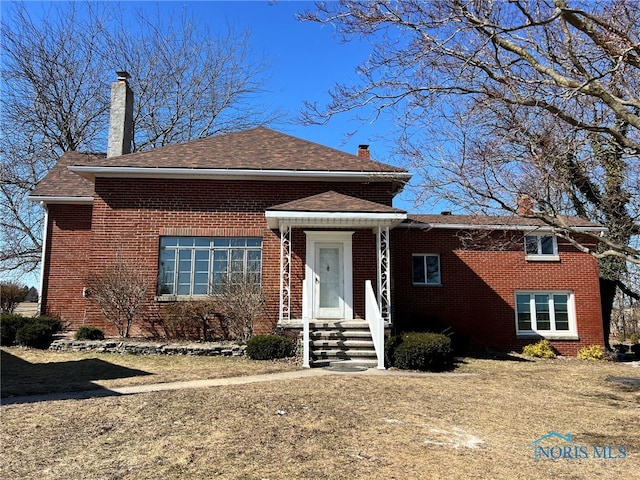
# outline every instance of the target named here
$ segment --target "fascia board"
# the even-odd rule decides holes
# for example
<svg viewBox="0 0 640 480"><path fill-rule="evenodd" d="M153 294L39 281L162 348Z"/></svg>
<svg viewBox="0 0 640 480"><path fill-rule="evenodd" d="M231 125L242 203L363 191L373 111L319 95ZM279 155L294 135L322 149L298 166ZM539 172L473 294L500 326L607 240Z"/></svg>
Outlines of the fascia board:
<svg viewBox="0 0 640 480"><path fill-rule="evenodd" d="M269 227L275 229L279 227L280 223L287 224L294 226L310 226L314 224L326 226L334 221L337 226L342 226L350 224L363 227L368 226L387 225L394 226L399 224L407 218L406 213L388 213L344 212L316 212L294 211L266 211L265 214Z"/></svg>
<svg viewBox="0 0 640 480"><path fill-rule="evenodd" d="M338 181L377 181L392 180L408 182L412 175L408 173L399 172L359 171L289 170L230 169L167 168L125 167L68 166L69 170L91 181L95 181L95 177L132 178L173 178L196 179L253 180L266 179L273 180L294 178L305 181L311 181L327 179Z"/></svg>
<svg viewBox="0 0 640 480"><path fill-rule="evenodd" d="M93 197L81 197L59 196L32 196L28 196L28 200L35 202L38 202L46 204L93 204Z"/></svg>
<svg viewBox="0 0 640 480"><path fill-rule="evenodd" d="M503 225L481 224L456 224L426 223L424 224L404 224L399 226L404 228L429 229L446 229L469 230L506 230L532 232L547 232L552 233L553 228L549 226L531 225ZM568 227L569 230L580 232L605 232L609 230L605 227L596 227L579 226L575 227Z"/></svg>

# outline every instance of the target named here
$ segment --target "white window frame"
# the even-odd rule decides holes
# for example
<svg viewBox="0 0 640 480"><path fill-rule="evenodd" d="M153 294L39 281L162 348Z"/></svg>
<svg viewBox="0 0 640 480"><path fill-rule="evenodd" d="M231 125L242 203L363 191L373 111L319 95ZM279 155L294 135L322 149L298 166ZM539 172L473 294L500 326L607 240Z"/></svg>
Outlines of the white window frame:
<svg viewBox="0 0 640 480"><path fill-rule="evenodd" d="M538 232L536 233L529 233L524 236L524 250L526 259L532 261L559 261L560 259L558 252L557 236L549 232ZM542 253L542 242L545 237L550 237L552 241L552 246L553 250L552 253ZM527 239L535 236L537 244L537 249L536 253L527 253Z"/></svg>
<svg viewBox="0 0 640 480"><path fill-rule="evenodd" d="M440 254L428 253L413 253L412 256L411 272L412 280L412 284L415 286L442 286L442 272ZM427 277L427 272L426 257L436 257L438 264L438 282L429 282ZM416 282L414 279L413 263L415 257L423 257L424 268L425 276L425 282Z"/></svg>
<svg viewBox="0 0 640 480"><path fill-rule="evenodd" d="M516 333L518 337L543 337L551 340L555 339L578 340L574 295L573 291L565 290L516 290L514 293L514 310ZM537 321L535 307L535 295L549 295L549 303L550 330L543 330L537 328ZM554 295L567 295L568 330L556 330L555 308L553 298ZM529 295L529 311L531 319L531 328L526 330L519 329L518 314L518 303L517 299L518 295Z"/></svg>
<svg viewBox="0 0 640 480"><path fill-rule="evenodd" d="M214 285L214 251L227 251L227 264L226 279L233 282L232 258L231 250L239 250L243 251L242 266L242 279L248 274L248 251L260 252L259 258L260 266L259 271L254 272L257 277L256 286L261 287L263 260L262 256L263 242L262 237L199 237L209 241L209 246L162 246L162 238L194 238L197 236L181 236L169 235L161 237L158 261L159 270L157 290L160 290L160 283L163 275L161 271L162 250L175 250L174 258L173 279L173 290L169 292L157 292L156 300L169 300L179 298L198 298L217 294L213 291ZM194 293L196 266L195 255L196 251L208 252L207 293ZM190 264L190 280L189 293L178 294L178 279L179 251L190 251L191 255ZM232 240L260 240L260 245L232 245ZM229 246L216 245L215 242L229 240Z"/></svg>

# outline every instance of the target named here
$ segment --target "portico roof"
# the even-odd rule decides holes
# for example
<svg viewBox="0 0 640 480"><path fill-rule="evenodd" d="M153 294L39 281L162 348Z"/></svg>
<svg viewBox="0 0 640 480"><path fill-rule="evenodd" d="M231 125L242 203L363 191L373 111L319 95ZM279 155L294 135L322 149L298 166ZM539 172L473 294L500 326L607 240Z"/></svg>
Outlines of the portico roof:
<svg viewBox="0 0 640 480"><path fill-rule="evenodd" d="M355 228L371 228L381 226L395 227L407 218L407 211L363 199L349 196L332 191L322 193L271 207L265 213L269 227L275 229L285 227L332 227Z"/></svg>

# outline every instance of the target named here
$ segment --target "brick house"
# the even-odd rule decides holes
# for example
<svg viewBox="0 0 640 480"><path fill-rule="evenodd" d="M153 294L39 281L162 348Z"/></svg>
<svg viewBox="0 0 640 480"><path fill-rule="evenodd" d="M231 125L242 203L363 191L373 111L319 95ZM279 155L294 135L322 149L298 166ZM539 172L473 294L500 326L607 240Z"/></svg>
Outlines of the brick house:
<svg viewBox="0 0 640 480"><path fill-rule="evenodd" d="M325 347L332 342L343 346L338 358L367 357L359 349L365 342L360 327L379 345L381 328L422 329L432 326L451 327L470 348L489 348L508 351L547 337L561 354L575 355L582 346L604 343L596 261L555 237L537 221L521 217L478 217L447 215L411 215L393 206L393 199L412 177L406 170L374 161L363 144L355 156L262 127L136 153L127 153L132 139L130 90L125 75L112 85L112 107L108 155L68 152L33 191L30 198L43 204L46 210L40 312L59 316L75 327L87 324L109 328L93 303L83 295L88 276L121 257L136 266L149 284L147 306L155 312L172 302L215 294L230 274L238 273L259 283L266 300L266 313L259 319L258 330L301 329L306 318L311 326L311 356L318 361L330 355ZM569 219L577 229L597 231L599 227L581 219ZM319 330L330 329L324 341Z"/></svg>

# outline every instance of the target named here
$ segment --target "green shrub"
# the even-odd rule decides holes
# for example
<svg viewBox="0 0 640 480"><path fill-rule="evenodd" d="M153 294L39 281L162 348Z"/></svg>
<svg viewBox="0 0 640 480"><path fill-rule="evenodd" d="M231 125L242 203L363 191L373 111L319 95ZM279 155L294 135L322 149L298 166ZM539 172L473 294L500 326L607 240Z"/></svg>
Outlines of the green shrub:
<svg viewBox="0 0 640 480"><path fill-rule="evenodd" d="M602 345L592 345L591 346L580 349L578 353L578 358L582 360L596 361L605 360L605 351Z"/></svg>
<svg viewBox="0 0 640 480"><path fill-rule="evenodd" d="M386 339L384 346L384 359L386 367L391 367L395 366L395 352L398 346L402 341L402 335L395 335L397 336L392 336Z"/></svg>
<svg viewBox="0 0 640 480"><path fill-rule="evenodd" d="M104 340L105 336L103 331L97 327L91 326L83 326L78 329L75 335L75 339L80 340Z"/></svg>
<svg viewBox="0 0 640 480"><path fill-rule="evenodd" d="M295 343L290 339L280 335L257 335L248 340L246 346L246 354L250 359L257 360L268 360L288 357L292 355L295 349Z"/></svg>
<svg viewBox="0 0 640 480"><path fill-rule="evenodd" d="M549 341L545 339L538 342L536 344L526 345L523 349L522 353L527 356L538 358L554 358L556 355L552 346Z"/></svg>
<svg viewBox="0 0 640 480"><path fill-rule="evenodd" d="M16 331L15 340L17 344L30 347L44 349L48 348L52 341L54 334L62 330L62 325L61 320L47 317L35 317L33 318L27 318L25 323Z"/></svg>
<svg viewBox="0 0 640 480"><path fill-rule="evenodd" d="M436 333L426 333L410 332L402 335L401 341L396 347L393 356L393 365L401 369L412 369L424 371L438 371L450 368L453 362L453 353L451 339L445 335Z"/></svg>
<svg viewBox="0 0 640 480"><path fill-rule="evenodd" d="M6 346L10 346L14 344L16 339L16 331L32 319L15 314L2 314L0 317L0 344Z"/></svg>

